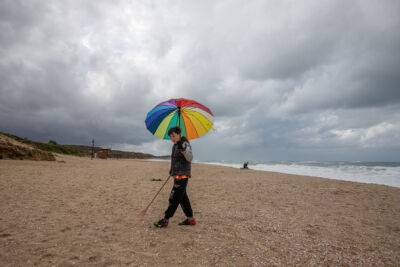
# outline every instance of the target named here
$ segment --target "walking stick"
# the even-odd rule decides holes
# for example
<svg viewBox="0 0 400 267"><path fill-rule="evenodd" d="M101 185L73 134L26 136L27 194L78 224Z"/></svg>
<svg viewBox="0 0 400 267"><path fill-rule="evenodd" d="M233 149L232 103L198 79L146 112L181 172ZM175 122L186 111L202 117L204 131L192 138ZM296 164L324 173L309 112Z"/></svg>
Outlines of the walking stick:
<svg viewBox="0 0 400 267"><path fill-rule="evenodd" d="M143 217L146 213L148 209L153 202L156 198L165 185L168 181L171 176L170 174L164 183L154 197L144 210L141 213L141 214Z"/></svg>

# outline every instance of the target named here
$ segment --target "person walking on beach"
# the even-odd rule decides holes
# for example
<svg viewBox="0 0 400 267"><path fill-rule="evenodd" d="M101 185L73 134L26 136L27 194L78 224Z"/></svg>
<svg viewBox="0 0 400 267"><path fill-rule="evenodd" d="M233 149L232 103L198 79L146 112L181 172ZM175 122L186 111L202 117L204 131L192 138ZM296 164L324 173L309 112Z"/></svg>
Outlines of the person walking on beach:
<svg viewBox="0 0 400 267"><path fill-rule="evenodd" d="M187 217L184 221L180 222L179 225L195 225L196 221L193 217L193 213L188 195L186 190L189 178L191 177L191 163L193 156L191 146L188 140L185 136L181 136L181 129L177 127L169 129L168 134L171 140L174 144L172 148L170 175L174 177L174 182L169 199L169 206L165 212L164 217L154 224L155 226L160 228L167 227L170 219L174 214L180 203L183 211Z"/></svg>

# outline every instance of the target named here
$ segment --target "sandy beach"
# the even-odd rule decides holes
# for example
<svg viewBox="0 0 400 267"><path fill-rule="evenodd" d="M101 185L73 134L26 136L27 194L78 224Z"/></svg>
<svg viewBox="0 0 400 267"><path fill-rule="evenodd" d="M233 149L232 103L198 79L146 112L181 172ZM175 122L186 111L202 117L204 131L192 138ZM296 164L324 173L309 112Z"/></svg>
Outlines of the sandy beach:
<svg viewBox="0 0 400 267"><path fill-rule="evenodd" d="M91 160L87 158L58 156L55 162L11 160L0 160L0 266L7 266L66 266L177 265L334 265L338 266L371 265L398 265L400 261L400 188L260 171L247 170L193 163L193 176L189 181L188 192L198 224L194 227L176 225L185 217L179 207L167 229L153 229L150 225L162 216L167 205L172 181L164 188L144 218L138 215L164 182L151 179L165 179L169 169L169 163L141 160Z"/></svg>

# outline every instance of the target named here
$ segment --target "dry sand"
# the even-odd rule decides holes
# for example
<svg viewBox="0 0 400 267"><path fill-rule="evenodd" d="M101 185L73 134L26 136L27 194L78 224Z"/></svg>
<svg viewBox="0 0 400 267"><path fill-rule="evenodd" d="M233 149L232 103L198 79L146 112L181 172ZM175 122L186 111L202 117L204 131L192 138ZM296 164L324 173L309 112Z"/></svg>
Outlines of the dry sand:
<svg viewBox="0 0 400 267"><path fill-rule="evenodd" d="M45 162L4 160L0 161L0 266L56 265L63 266L81 265L85 266L158 265L339 265L400 265L400 189L381 185L372 185L310 177L196 164L193 165L193 177L189 182L188 189L198 226L177 226L178 222L185 218L180 207L167 229L154 229L149 226L161 217L168 203L171 181L163 190L144 218L139 217L139 213L151 199L163 182L150 181L155 178L165 179L170 163L139 160L92 160L84 158L57 156L57 162Z"/></svg>

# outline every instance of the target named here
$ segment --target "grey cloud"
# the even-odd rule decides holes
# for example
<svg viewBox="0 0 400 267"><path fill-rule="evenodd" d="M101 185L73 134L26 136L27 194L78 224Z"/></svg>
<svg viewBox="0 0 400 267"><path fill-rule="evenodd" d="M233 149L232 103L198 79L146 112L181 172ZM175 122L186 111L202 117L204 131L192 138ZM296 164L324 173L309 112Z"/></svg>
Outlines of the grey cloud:
<svg viewBox="0 0 400 267"><path fill-rule="evenodd" d="M186 1L182 3L143 3L134 1L58 2L28 1L1 1L0 7L0 130L43 141L51 139L67 143L88 143L94 137L100 145L141 149L146 151L166 153L161 147L169 143L158 141L145 129L144 120L147 112L156 104L169 98L178 97L192 98L209 106L215 114L215 131L192 143L198 159L229 159L310 160L315 159L394 160L400 156L400 147L391 144L399 142L400 108L400 62L399 1L310 1L302 2L280 1ZM211 157L209 147L214 150Z"/></svg>

